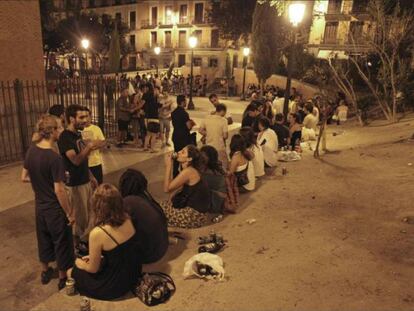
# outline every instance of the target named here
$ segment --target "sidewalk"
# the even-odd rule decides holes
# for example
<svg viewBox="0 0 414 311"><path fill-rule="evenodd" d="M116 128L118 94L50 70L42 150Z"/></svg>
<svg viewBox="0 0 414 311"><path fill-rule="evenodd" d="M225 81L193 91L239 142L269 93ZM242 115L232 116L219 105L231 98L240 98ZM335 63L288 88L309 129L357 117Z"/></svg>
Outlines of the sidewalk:
<svg viewBox="0 0 414 311"><path fill-rule="evenodd" d="M25 184L20 182L20 176L22 165L20 162L12 165L0 168L0 183L3 187L0 187L0 212L31 201L34 199L33 192L30 184ZM161 151L155 154L143 152L131 147L127 147L120 149L113 146L109 149L104 150L103 154L104 168L104 175L108 174L148 160L149 159L158 157L160 153L165 153L173 148L168 148L160 149L160 141L156 147ZM240 127L241 117L247 102L242 102L237 100L222 100L222 103L226 104L235 121L235 123L229 127L230 131ZM198 125L202 118L213 109L207 98L195 98L194 102L197 110L189 111L191 117ZM197 139L200 140L200 135L197 135ZM195 130L199 129L196 125Z"/></svg>

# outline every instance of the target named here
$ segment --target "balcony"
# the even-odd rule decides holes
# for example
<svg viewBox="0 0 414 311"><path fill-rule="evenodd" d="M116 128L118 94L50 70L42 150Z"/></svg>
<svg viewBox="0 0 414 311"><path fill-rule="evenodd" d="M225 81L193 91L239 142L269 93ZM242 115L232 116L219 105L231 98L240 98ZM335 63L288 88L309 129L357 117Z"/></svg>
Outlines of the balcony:
<svg viewBox="0 0 414 311"><path fill-rule="evenodd" d="M141 23L141 29L152 29L157 27L158 26L157 21L153 20L151 21L148 19L144 20L142 20Z"/></svg>
<svg viewBox="0 0 414 311"><path fill-rule="evenodd" d="M329 45L339 45L340 41L337 37L325 37L322 44Z"/></svg>

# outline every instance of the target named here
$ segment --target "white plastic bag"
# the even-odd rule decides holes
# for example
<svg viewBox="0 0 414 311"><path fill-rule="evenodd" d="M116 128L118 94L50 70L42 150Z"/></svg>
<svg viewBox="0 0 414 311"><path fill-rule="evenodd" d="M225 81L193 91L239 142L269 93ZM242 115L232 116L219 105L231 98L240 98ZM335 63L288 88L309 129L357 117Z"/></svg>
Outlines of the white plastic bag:
<svg viewBox="0 0 414 311"><path fill-rule="evenodd" d="M193 256L185 263L184 268L183 274L184 278L188 278L194 275L200 278L212 279L214 278L220 280L224 279L224 274L225 272L223 266L223 261L220 256L204 252L205 253L200 253ZM198 274L196 262L206 265L208 265L216 271L219 274L215 276L208 275L206 276Z"/></svg>
<svg viewBox="0 0 414 311"><path fill-rule="evenodd" d="M135 94L135 90L131 82L129 82L128 89L128 95L131 96Z"/></svg>

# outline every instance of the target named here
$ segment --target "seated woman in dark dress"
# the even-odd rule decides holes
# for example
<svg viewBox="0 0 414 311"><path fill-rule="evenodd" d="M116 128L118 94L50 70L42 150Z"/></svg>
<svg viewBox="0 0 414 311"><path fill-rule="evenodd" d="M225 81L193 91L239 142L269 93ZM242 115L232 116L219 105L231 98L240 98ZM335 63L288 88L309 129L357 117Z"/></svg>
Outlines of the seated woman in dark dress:
<svg viewBox="0 0 414 311"><path fill-rule="evenodd" d="M177 160L180 164L182 168L178 176L173 179L172 174L173 162L172 153L167 153L165 157L165 164L166 166L164 180L164 191L168 193L172 193L176 192L169 201L163 203L162 206L167 217L169 226L184 228L198 228L208 223L208 214L211 210L211 191L201 177L200 171L203 167L204 161L200 151L193 145L188 145L178 152Z"/></svg>
<svg viewBox="0 0 414 311"><path fill-rule="evenodd" d="M119 182L119 188L122 196L125 209L128 211L136 231L135 239L138 241L140 248L139 253L142 264L147 264L155 262L161 259L165 254L168 248L168 230L166 217L161 207L148 191L147 187L148 182L145 176L139 171L132 169L128 169L122 175Z"/></svg>
<svg viewBox="0 0 414 311"><path fill-rule="evenodd" d="M68 271L68 277L75 279L75 286L81 295L103 300L110 300L121 297L136 286L141 272L141 264L139 260L139 250L138 243L134 240L135 230L130 218L123 205L123 201L121 195L115 187L109 184L103 184L98 187L93 196L92 201L92 210L94 214L96 227L93 228L89 235L89 255L76 259L74 268Z"/></svg>

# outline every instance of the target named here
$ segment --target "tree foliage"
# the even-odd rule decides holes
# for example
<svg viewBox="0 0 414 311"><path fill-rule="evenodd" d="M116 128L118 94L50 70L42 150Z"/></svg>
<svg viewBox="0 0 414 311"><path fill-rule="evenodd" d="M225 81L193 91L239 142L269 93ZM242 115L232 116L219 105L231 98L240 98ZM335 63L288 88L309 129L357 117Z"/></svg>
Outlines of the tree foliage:
<svg viewBox="0 0 414 311"><path fill-rule="evenodd" d="M252 18L256 3L256 0L211 0L211 10L209 11L209 15L212 21L220 30L220 34L223 39L232 40L236 41L240 38L246 42L252 28Z"/></svg>
<svg viewBox="0 0 414 311"><path fill-rule="evenodd" d="M282 51L286 48L286 32L282 20L278 15L276 9L267 3L261 4L257 3L254 11L252 25L252 35L251 39L252 57L255 72L260 84L264 84L267 79L274 73L281 56Z"/></svg>

